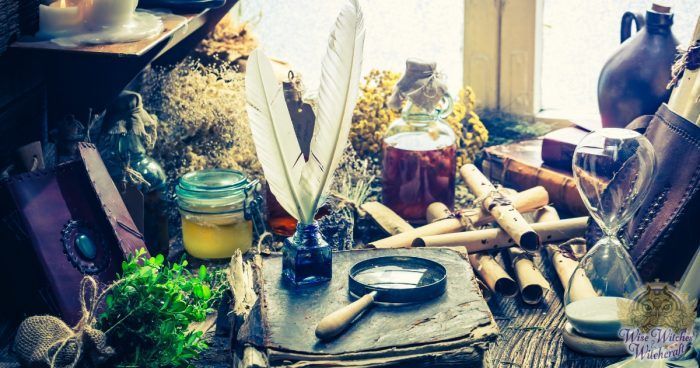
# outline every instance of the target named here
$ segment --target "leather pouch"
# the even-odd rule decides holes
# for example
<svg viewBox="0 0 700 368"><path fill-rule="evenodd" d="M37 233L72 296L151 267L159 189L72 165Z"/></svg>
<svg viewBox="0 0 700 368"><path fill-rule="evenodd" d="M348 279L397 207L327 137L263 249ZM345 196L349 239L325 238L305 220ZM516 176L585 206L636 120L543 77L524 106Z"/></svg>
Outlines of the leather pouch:
<svg viewBox="0 0 700 368"><path fill-rule="evenodd" d="M655 148L656 164L656 173L650 192L639 211L628 225L625 236L630 246L630 253L644 280L660 279L667 281L675 281L679 280L700 244L700 127L676 114L663 104L653 116L643 116L633 121L627 128L642 131Z"/></svg>
<svg viewBox="0 0 700 368"><path fill-rule="evenodd" d="M61 164L54 169L30 172L12 177L3 182L3 205L11 209L17 220L18 231L24 234L29 241L19 246L32 247L31 251L24 252L30 260L7 262L9 268L35 267L30 273L41 273L39 291L47 302L67 323L76 323L79 318L80 307L79 284L84 275L94 275L103 285L113 281L125 256L145 248L143 237L132 220L95 147L87 143L79 143L79 159ZM22 288L23 279L15 279L12 287ZM18 274L26 270L16 269Z"/></svg>

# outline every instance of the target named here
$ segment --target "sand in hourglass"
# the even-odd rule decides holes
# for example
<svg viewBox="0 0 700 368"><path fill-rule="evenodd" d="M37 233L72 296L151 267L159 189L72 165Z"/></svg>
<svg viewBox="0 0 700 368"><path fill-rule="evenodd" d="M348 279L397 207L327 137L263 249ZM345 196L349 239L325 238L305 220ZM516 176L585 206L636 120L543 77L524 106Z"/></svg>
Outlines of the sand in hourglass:
<svg viewBox="0 0 700 368"><path fill-rule="evenodd" d="M434 202L441 202L452 208L454 204L454 199L456 164L456 146L445 137L433 139L428 135L421 133L409 133L396 134L384 140L382 202L407 221L415 223L424 223L427 206Z"/></svg>

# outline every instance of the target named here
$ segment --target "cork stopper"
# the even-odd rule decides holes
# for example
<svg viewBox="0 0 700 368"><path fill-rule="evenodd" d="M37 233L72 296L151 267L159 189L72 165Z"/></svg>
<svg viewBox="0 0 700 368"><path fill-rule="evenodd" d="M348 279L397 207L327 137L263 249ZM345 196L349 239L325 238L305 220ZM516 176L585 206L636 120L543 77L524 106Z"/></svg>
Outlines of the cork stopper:
<svg viewBox="0 0 700 368"><path fill-rule="evenodd" d="M658 13L665 14L670 14L671 12L671 6L666 2L661 1L657 1L657 2L652 3L651 10Z"/></svg>

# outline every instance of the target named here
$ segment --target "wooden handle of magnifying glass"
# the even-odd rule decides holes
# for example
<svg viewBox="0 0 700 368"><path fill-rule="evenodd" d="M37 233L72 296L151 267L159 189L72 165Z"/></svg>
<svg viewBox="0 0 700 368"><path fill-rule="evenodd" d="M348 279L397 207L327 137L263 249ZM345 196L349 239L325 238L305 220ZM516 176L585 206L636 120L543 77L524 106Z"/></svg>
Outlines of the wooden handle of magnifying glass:
<svg viewBox="0 0 700 368"><path fill-rule="evenodd" d="M372 304L376 295L376 291L374 291L365 295L354 302L324 317L317 325L315 333L317 337L322 340L326 340L336 336L341 333L344 329L352 323L352 321Z"/></svg>

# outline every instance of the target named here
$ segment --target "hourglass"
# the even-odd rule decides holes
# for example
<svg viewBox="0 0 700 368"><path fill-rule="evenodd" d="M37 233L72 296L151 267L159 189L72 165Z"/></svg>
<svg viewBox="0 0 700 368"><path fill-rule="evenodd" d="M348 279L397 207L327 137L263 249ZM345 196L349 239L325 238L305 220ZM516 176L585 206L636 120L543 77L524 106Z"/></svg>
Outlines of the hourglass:
<svg viewBox="0 0 700 368"><path fill-rule="evenodd" d="M645 137L630 129L606 128L589 134L580 142L575 151L572 164L575 182L585 205L593 218L605 234L580 261L570 280L565 294L566 314L570 324L579 334L596 339L616 339L620 324L617 307L628 301L627 297L642 286L642 281L634 266L623 241L618 238L618 234L639 208L649 191L655 168L655 159L653 147Z"/></svg>

